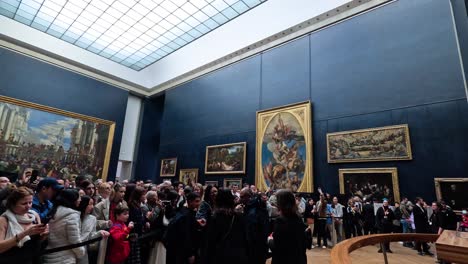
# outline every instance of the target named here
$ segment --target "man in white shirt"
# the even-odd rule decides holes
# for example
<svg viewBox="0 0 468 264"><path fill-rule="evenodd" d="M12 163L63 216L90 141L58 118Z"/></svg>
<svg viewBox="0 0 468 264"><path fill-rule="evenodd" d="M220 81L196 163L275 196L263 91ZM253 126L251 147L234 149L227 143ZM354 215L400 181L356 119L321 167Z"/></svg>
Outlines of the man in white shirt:
<svg viewBox="0 0 468 264"><path fill-rule="evenodd" d="M335 232L333 240L333 243L336 244L342 241L343 235L342 237L343 231L343 208L345 207L338 202L338 198L336 196L334 197L333 198L332 210L332 214L334 221L334 226Z"/></svg>

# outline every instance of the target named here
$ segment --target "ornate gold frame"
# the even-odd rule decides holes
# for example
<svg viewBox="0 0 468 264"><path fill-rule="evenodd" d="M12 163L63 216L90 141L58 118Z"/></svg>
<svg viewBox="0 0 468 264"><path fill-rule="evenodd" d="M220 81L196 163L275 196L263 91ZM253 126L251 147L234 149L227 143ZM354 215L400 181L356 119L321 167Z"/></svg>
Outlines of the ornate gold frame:
<svg viewBox="0 0 468 264"><path fill-rule="evenodd" d="M175 177L177 173L177 157L173 157L175 158L169 158L161 159L160 173L160 177ZM174 170L174 174L162 174L163 162L166 160L175 160Z"/></svg>
<svg viewBox="0 0 468 264"><path fill-rule="evenodd" d="M437 201L438 201L442 200L442 196L440 184L442 182L453 182L457 183L464 182L468 182L468 178L434 178L434 179L436 194ZM458 210L454 210L454 212L460 213L462 211Z"/></svg>
<svg viewBox="0 0 468 264"><path fill-rule="evenodd" d="M246 170L246 157L247 149L246 147L247 143L245 142L236 142L238 143L233 143L218 145L206 146L205 161L205 172L204 170L205 175L208 174L245 174ZM207 171L208 155L208 150L211 148L215 148L226 147L231 146L240 145L242 144L244 149L243 164L243 170L241 171L219 171L211 172Z"/></svg>
<svg viewBox="0 0 468 264"><path fill-rule="evenodd" d="M327 141L327 157L328 163L339 163L362 162L383 161L406 160L412 160L412 153L410 139L409 128L407 124L401 124L403 125L398 125L381 127L365 129L354 130L346 131L331 133L327 133L326 137ZM393 129L397 129L400 128L404 128L407 135L406 138L406 142L408 153L408 157L386 158L367 158L351 159L331 160L330 153L330 149L329 138L332 136L347 134L360 133L375 131L382 130Z"/></svg>
<svg viewBox="0 0 468 264"><path fill-rule="evenodd" d="M343 169L339 169L339 182L340 194L345 194L344 185L344 174L347 173L360 173L364 174L369 173L391 173L392 175L392 184L394 196L394 201L400 202L400 195L398 177L398 171L396 167L390 167L388 168L365 168Z"/></svg>
<svg viewBox="0 0 468 264"><path fill-rule="evenodd" d="M312 192L314 188L313 179L313 174L312 129L311 102L309 101L298 103L257 111L256 116L256 175L255 179L258 190L266 191L267 187L264 179L261 161L262 153L262 144L265 131L269 123L277 114L286 112L292 114L297 119L299 124L303 130L304 134L307 155L304 176L301 186L298 188L298 192Z"/></svg>
<svg viewBox="0 0 468 264"><path fill-rule="evenodd" d="M242 189L242 185L243 183L242 178L225 178L223 181L223 188L230 188L228 187L227 187L226 183L230 181L239 181L240 183L238 187L240 191Z"/></svg>
<svg viewBox="0 0 468 264"><path fill-rule="evenodd" d="M0 102L18 105L19 106L25 107L60 115L92 122L110 126L109 127L109 133L106 148L106 152L103 165L102 176L103 181L106 181L108 175L108 169L110 161L112 146L115 130L115 122L97 118L84 115L52 107L30 102L25 101L5 96L0 95Z"/></svg>
<svg viewBox="0 0 468 264"><path fill-rule="evenodd" d="M183 182L182 175L183 172L190 172L194 171L196 174L195 182L198 182L199 170L198 168L193 168L189 169L180 169L179 172L179 182Z"/></svg>

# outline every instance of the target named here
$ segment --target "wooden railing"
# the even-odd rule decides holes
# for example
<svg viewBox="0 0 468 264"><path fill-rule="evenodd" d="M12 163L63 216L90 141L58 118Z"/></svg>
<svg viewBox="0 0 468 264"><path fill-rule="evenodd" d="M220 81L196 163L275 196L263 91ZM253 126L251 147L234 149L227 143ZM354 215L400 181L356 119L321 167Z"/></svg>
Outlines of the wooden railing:
<svg viewBox="0 0 468 264"><path fill-rule="evenodd" d="M331 264L351 264L351 258L349 254L353 251L366 246L378 244L386 242L407 241L434 242L436 241L439 236L436 234L419 234L411 233L402 234L381 234L362 236L356 237L349 239L343 241L334 246L331 253Z"/></svg>

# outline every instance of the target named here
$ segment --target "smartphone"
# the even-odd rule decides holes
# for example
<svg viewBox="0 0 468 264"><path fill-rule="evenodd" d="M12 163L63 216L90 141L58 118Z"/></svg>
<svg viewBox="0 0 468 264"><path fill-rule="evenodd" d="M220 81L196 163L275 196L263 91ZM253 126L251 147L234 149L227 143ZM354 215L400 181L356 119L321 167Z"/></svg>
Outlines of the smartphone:
<svg viewBox="0 0 468 264"><path fill-rule="evenodd" d="M37 179L39 174L39 171L37 170L33 170L31 174L30 181L30 183L34 183Z"/></svg>

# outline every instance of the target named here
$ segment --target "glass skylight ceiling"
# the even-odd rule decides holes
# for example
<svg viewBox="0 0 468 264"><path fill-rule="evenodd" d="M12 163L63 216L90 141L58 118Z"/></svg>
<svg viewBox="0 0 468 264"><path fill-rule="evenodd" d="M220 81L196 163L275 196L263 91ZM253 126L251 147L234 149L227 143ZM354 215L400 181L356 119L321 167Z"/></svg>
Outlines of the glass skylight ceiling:
<svg viewBox="0 0 468 264"><path fill-rule="evenodd" d="M0 14L15 20L63 40L121 64L135 70L140 70L155 62L241 14L267 0L0 0Z"/></svg>

